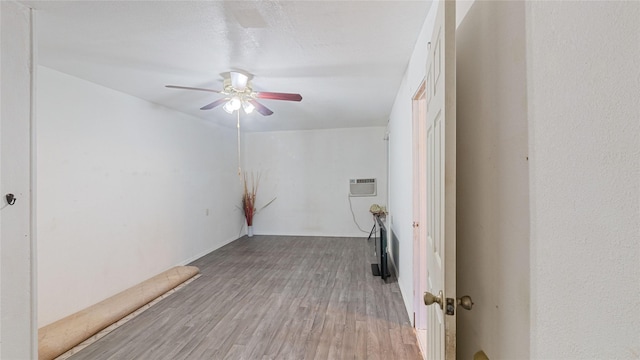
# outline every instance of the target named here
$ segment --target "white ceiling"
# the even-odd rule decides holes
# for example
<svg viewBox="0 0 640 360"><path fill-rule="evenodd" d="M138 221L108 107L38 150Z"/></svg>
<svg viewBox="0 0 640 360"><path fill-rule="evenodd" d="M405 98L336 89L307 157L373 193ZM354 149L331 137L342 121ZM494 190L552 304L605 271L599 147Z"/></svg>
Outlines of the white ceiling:
<svg viewBox="0 0 640 360"><path fill-rule="evenodd" d="M242 115L243 128L248 131L262 131L353 127L385 125L407 64L431 1L409 1L23 1L37 10L37 32L38 58L40 64L152 102L220 124L233 126L235 117L224 112L221 107L206 111L198 109L222 96L218 94L165 88L165 84L222 89L222 74L230 70L242 70L254 75L254 90L299 93L303 96L302 102L260 100L276 113L266 118L258 114Z"/></svg>

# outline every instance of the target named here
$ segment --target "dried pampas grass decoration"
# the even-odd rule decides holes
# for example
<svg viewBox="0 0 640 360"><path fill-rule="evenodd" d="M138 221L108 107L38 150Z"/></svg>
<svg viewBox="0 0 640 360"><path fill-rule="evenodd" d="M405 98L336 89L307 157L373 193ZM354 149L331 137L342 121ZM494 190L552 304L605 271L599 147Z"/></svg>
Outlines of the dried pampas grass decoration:
<svg viewBox="0 0 640 360"><path fill-rule="evenodd" d="M256 210L256 197L261 175L258 173L255 177L253 173L250 174L250 180L248 174L244 171L243 178L243 185L242 208L246 220L247 226L253 226L253 219L254 215L271 204L277 198L275 198L270 201L265 205L258 210Z"/></svg>

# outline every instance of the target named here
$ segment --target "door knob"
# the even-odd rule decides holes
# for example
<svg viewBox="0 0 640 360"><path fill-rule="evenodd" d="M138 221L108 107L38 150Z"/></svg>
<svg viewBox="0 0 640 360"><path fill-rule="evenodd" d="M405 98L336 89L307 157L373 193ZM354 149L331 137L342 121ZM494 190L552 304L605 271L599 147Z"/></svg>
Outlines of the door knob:
<svg viewBox="0 0 640 360"><path fill-rule="evenodd" d="M441 289L437 297L429 292L425 292L423 297L425 305L431 305L435 303L437 303L442 310L443 308L443 293Z"/></svg>
<svg viewBox="0 0 640 360"><path fill-rule="evenodd" d="M6 200L9 205L14 205L16 200L16 199L13 193L9 193L5 195Z"/></svg>
<svg viewBox="0 0 640 360"><path fill-rule="evenodd" d="M464 296L462 297L457 299L457 304L463 308L467 310L471 310L474 304L470 296Z"/></svg>

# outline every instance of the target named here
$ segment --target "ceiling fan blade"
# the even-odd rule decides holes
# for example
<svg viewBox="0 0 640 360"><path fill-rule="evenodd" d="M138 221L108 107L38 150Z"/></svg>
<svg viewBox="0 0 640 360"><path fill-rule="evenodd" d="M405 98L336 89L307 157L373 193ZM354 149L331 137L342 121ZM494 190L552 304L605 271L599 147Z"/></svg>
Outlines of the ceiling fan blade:
<svg viewBox="0 0 640 360"><path fill-rule="evenodd" d="M256 108L256 112L257 111L264 116L268 116L273 114L273 111L272 111L265 106L253 99L248 99L250 100L246 100L250 103Z"/></svg>
<svg viewBox="0 0 640 360"><path fill-rule="evenodd" d="M219 93L222 91L217 90L201 88L191 87L180 86L172 85L165 85L165 87L170 88L180 89L193 90L211 92L215 93Z"/></svg>
<svg viewBox="0 0 640 360"><path fill-rule="evenodd" d="M224 103L228 100L230 99L226 98L223 98L215 101L200 108L200 110L209 110L214 108Z"/></svg>
<svg viewBox="0 0 640 360"><path fill-rule="evenodd" d="M255 96L258 98L263 99L279 100L296 101L300 101L302 100L302 96L300 94L288 93L264 92L256 92Z"/></svg>
<svg viewBox="0 0 640 360"><path fill-rule="evenodd" d="M232 71L230 74L231 84L233 88L239 91L244 91L247 85L248 80L248 76L242 73Z"/></svg>

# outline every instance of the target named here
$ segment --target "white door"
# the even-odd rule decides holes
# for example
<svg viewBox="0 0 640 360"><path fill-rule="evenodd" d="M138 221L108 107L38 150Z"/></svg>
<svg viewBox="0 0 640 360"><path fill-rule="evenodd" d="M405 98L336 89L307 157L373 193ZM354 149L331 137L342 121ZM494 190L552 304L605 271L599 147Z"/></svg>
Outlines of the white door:
<svg viewBox="0 0 640 360"><path fill-rule="evenodd" d="M31 156L32 73L32 15L30 9L16 2L0 1L0 80L0 277L0 359L30 359L37 358L35 347L36 341L34 274L32 266L34 262L31 231L32 221L32 184L31 171L33 164ZM10 193L16 199L9 202L5 196Z"/></svg>
<svg viewBox="0 0 640 360"><path fill-rule="evenodd" d="M427 334L427 310L423 303L423 294L426 289L426 208L426 143L425 139L426 121L426 85L424 81L413 98L412 114L413 124L412 128L413 138L413 230L414 272L414 325L420 348L423 354L426 354Z"/></svg>
<svg viewBox="0 0 640 360"><path fill-rule="evenodd" d="M426 83L427 87L427 123L426 130L427 162L426 186L427 222L426 226L427 238L426 260L427 266L426 275L428 292L433 295L429 302L439 301L427 306L427 345L426 358L436 360L455 359L456 345L456 133L455 12L455 0L437 1L438 9L428 50Z"/></svg>

